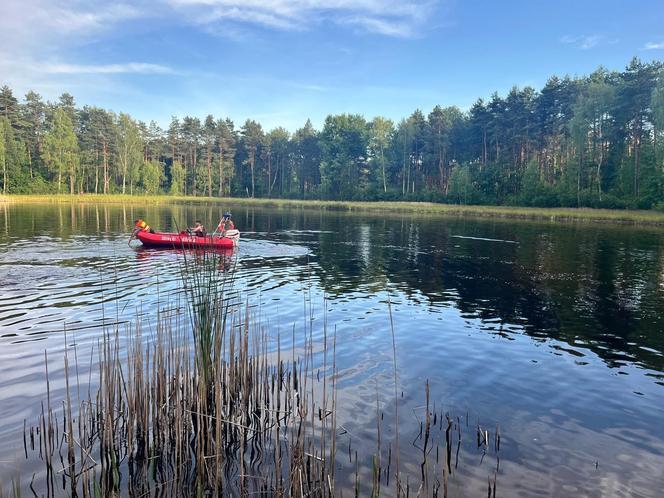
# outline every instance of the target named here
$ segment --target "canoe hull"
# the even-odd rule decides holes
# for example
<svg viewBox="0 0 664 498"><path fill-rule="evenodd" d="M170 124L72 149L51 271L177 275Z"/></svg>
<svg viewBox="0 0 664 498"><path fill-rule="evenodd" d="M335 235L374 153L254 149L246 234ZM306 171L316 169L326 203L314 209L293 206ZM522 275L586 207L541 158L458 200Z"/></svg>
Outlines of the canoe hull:
<svg viewBox="0 0 664 498"><path fill-rule="evenodd" d="M160 233L139 232L136 236L144 246L151 247L188 248L231 249L236 246L239 240L239 231L235 230L234 232L229 231L226 237L213 237L209 235L201 237L186 234L170 233Z"/></svg>

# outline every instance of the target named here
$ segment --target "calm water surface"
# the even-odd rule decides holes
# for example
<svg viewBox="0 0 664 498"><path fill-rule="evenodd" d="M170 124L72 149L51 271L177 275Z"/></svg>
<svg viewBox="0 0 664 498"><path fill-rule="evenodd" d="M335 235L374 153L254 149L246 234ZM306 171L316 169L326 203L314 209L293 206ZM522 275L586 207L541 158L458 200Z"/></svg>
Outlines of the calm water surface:
<svg viewBox="0 0 664 498"><path fill-rule="evenodd" d="M403 392L400 430L407 446L417 434L427 378L437 409L469 417L469 425L501 426L502 440L498 488L504 496L661 496L664 479L664 231L620 226L492 221L395 214L353 214L307 210L276 210L236 207L232 210L243 237L234 268L238 286L256 309L262 323L289 336L311 315L337 330L337 360L340 372L340 421L357 446L374 439L376 396L387 414L391 412L393 386L389 301L395 326L400 388ZM52 358L61 358L66 339L82 351L95 345L105 324L127 331L139 320L149 328L158 305L179 302L179 253L126 245L133 218L142 217L158 229L171 230L200 218L213 226L220 211L216 206L117 206L76 204L68 205L0 205L0 482L18 473L27 481L34 470L23 455L22 430L24 419L34 423L44 395L44 351ZM471 452L462 454L465 480L455 495L484 496L490 468ZM63 369L52 366L53 390L63 385Z"/></svg>

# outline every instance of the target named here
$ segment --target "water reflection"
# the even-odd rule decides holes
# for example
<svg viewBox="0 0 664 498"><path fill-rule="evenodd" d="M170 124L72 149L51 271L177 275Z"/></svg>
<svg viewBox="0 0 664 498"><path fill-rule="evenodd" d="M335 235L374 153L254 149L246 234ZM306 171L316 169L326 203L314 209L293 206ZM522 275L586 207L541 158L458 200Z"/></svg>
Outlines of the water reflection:
<svg viewBox="0 0 664 498"><path fill-rule="evenodd" d="M452 306L489 324L486 329L506 334L518 324L518 331L540 338L554 338L567 342L570 346L591 349L613 367L635 362L656 370L664 369L663 313L664 257L661 232L612 226L560 225L494 222L423 217L366 215L279 210L265 211L234 206L237 222L243 229L243 243L239 257L246 268L274 268L288 260L282 272L313 275L325 293L336 298L359 291L376 292L392 287L432 308ZM141 274L119 243L126 235L133 219L140 215L162 230L175 230L192 219L216 220L220 207L200 205L156 206L139 207L71 203L45 206L2 206L3 221L0 239L3 292L0 325L18 329L25 305L42 308L86 306L96 301L101 275L108 285L120 285L123 291L139 292ZM136 249L137 261L156 256L153 264L171 281L166 257L150 250ZM306 262L289 259L307 256Z"/></svg>
<svg viewBox="0 0 664 498"><path fill-rule="evenodd" d="M519 325L519 331L537 337L560 339L573 346L591 349L613 367L632 361L657 370L664 370L664 349L663 278L664 253L660 231L618 227L493 222L457 219L417 218L405 216L363 216L301 211L266 211L233 207L243 234L241 258L248 268L280 266L276 260L315 254L315 258L307 258L306 273L314 275L320 287L332 297L358 291L376 292L392 286L410 298L424 300L430 308L453 306L490 324L487 329L508 332L511 325ZM137 215L163 230L174 230L195 218L216 219L218 206L120 206L75 204L46 206L3 206L0 264L3 291L0 323L4 327L18 327L17 319L39 322L43 317L27 317L15 309L33 302L45 308L84 306L95 300L100 275L110 278L109 284L122 283L123 290L138 286L136 269L119 243ZM138 261L152 257L153 251L140 249L135 252ZM296 263L289 271L299 274L302 266Z"/></svg>
<svg viewBox="0 0 664 498"><path fill-rule="evenodd" d="M523 331L536 337L555 338L593 350L613 366L619 366L621 361L632 361L659 370L664 366L661 353L664 348L662 308L663 297L659 284L659 262L662 258L661 233L642 230L607 227L591 228L583 226L517 225L457 220L399 220L395 223L380 219L366 220L354 230L355 219L342 220L346 228L341 242L335 235L321 235L319 258L321 282L330 293L341 295L369 282L379 287L388 280L410 296L415 292L425 295L432 307L449 305L450 301L467 315L508 324L525 324ZM498 240L470 239L473 233ZM505 244L498 241L517 239L518 244Z"/></svg>

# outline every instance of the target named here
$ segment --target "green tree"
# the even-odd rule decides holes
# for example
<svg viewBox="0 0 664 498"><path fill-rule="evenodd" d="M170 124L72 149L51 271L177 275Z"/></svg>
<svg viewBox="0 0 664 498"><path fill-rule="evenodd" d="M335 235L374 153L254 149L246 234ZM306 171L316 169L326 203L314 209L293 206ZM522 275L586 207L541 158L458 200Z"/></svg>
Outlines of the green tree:
<svg viewBox="0 0 664 498"><path fill-rule="evenodd" d="M150 161L145 161L142 168L141 182L146 194L150 194L154 195L159 193L163 179L163 164L155 160Z"/></svg>
<svg viewBox="0 0 664 498"><path fill-rule="evenodd" d="M488 131L490 115L484 102L483 99L478 99L471 108L469 113L470 127L470 137L471 155L478 158L482 167L486 166L488 159Z"/></svg>
<svg viewBox="0 0 664 498"><path fill-rule="evenodd" d="M18 126L18 100L14 97L13 92L9 86L5 85L0 88L0 116L1 116L9 120L11 126L16 127Z"/></svg>
<svg viewBox="0 0 664 498"><path fill-rule="evenodd" d="M563 174L572 155L569 150L571 145L569 123L573 113L573 107L576 102L580 86L579 82L568 77L561 79L555 76L549 79L535 102L534 118L537 129L535 140L538 148L538 163L544 177L552 181Z"/></svg>
<svg viewBox="0 0 664 498"><path fill-rule="evenodd" d="M34 175L34 171L35 163L39 160L42 146L44 122L45 118L45 105L40 95L30 90L25 96L25 103L22 107L22 119L24 126L24 135L28 157L29 175L31 179Z"/></svg>
<svg viewBox="0 0 664 498"><path fill-rule="evenodd" d="M449 150L453 148L454 140L454 133L463 119L463 113L456 107L449 107L443 108L436 106L428 116L430 136L428 140L427 155L427 161L434 165L432 169L437 170L438 176L438 183L441 190L447 194L449 187L450 170L454 160L454 154Z"/></svg>
<svg viewBox="0 0 664 498"><path fill-rule="evenodd" d="M74 194L75 179L80 159L78 141L73 129L73 125L69 116L64 109L58 108L54 110L51 128L44 138L43 159L48 166L51 172L57 179L57 192L61 193L62 180L63 174L69 175L70 182L70 194Z"/></svg>
<svg viewBox="0 0 664 498"><path fill-rule="evenodd" d="M71 122L75 130L77 126L77 114L75 100L73 96L65 91L59 98L56 107L65 111Z"/></svg>
<svg viewBox="0 0 664 498"><path fill-rule="evenodd" d="M408 155L407 168L405 172L405 193L409 193L414 196L416 192L416 187L421 187L426 184L426 177L428 173L424 159L427 141L427 137L430 136L429 124L426 120L422 111L418 108L408 119L410 132L408 144Z"/></svg>
<svg viewBox="0 0 664 498"><path fill-rule="evenodd" d="M200 119L186 116L183 119L181 128L182 148L184 155L184 160L183 164L186 172L187 180L185 183L185 194L190 193L197 196L197 191L198 183L205 178L205 171L198 171L198 158L200 150L200 143L202 132ZM186 187L190 184L190 188Z"/></svg>
<svg viewBox="0 0 664 498"><path fill-rule="evenodd" d="M212 198L213 184L213 174L214 152L214 148L217 131L216 130L216 123L212 115L207 115L203 128L203 137L205 145L206 158L207 186L207 195Z"/></svg>
<svg viewBox="0 0 664 498"><path fill-rule="evenodd" d="M0 168L2 169L3 181L3 185L2 190L3 194L6 194L8 189L7 158L7 154L6 137L8 130L11 126L7 117L3 115L0 119Z"/></svg>
<svg viewBox="0 0 664 498"><path fill-rule="evenodd" d="M385 156L394 132L394 125L391 120L381 117L375 117L370 124L370 145L373 150L373 155L377 160L380 167L383 191L387 194L386 156Z"/></svg>
<svg viewBox="0 0 664 498"><path fill-rule="evenodd" d="M289 166L289 159L290 135L286 129L281 126L270 131L266 136L264 140L263 157L266 162L267 184L267 196L271 198L278 178L280 180L279 187L279 194L283 195L285 188L290 189L290 184L291 180Z"/></svg>
<svg viewBox="0 0 664 498"><path fill-rule="evenodd" d="M366 185L366 166L369 134L366 121L361 115L342 114L327 117L320 136L321 150L321 186L324 196L333 199L351 199L360 197L360 193Z"/></svg>
<svg viewBox="0 0 664 498"><path fill-rule="evenodd" d="M595 169L595 182L599 200L602 201L602 170L608 154L609 142L609 129L612 120L611 111L614 99L614 94L613 90L606 81L606 75L597 71L581 92L573 109L573 116L570 122L570 132L576 144L578 160L577 177L577 201L581 187L584 159L589 158Z"/></svg>
<svg viewBox="0 0 664 498"><path fill-rule="evenodd" d="M146 159L150 161L158 160L162 157L164 150L164 132L155 121L150 121L145 138L146 154Z"/></svg>
<svg viewBox="0 0 664 498"><path fill-rule="evenodd" d="M78 134L79 142L82 152L82 163L90 174L88 179L93 185L88 189L97 193L101 190L105 193L110 191L110 178L111 144L115 138L116 133L114 116L103 109L96 107L84 106L79 113L79 130Z"/></svg>
<svg viewBox="0 0 664 498"><path fill-rule="evenodd" d="M296 131L293 138L293 157L295 173L297 177L300 197L304 198L317 190L320 184L320 170L321 154L319 137L310 120L307 120L304 126Z"/></svg>
<svg viewBox="0 0 664 498"><path fill-rule="evenodd" d="M632 175L633 179L632 192L637 200L640 195L641 171L641 153L644 137L647 133L651 100L656 83L656 78L660 64L645 64L635 57L621 75L621 83L617 89L616 100L616 118L619 124L627 132L629 139L629 151L632 158Z"/></svg>
<svg viewBox="0 0 664 498"><path fill-rule="evenodd" d="M30 179L25 168L26 158L25 144L18 138L15 130L12 126L10 121L7 117L0 115L0 169L2 172L2 193L26 193L30 192L32 187Z"/></svg>
<svg viewBox="0 0 664 498"><path fill-rule="evenodd" d="M469 166L466 165L455 168L450 179L449 196L456 204L468 204L472 202L474 198L475 190L473 183L472 176Z"/></svg>
<svg viewBox="0 0 664 498"><path fill-rule="evenodd" d="M655 163L660 172L664 175L664 140L662 135L664 134L664 71L661 71L657 79L657 84L653 90L651 98L651 103L653 127L653 143L655 155Z"/></svg>
<svg viewBox="0 0 664 498"><path fill-rule="evenodd" d="M186 172L182 164L178 161L174 161L171 165L171 182L169 192L172 195L181 195L184 193Z"/></svg>
<svg viewBox="0 0 664 498"><path fill-rule="evenodd" d="M173 116L167 132L166 140L170 151L170 157L173 162L181 160L180 147L181 149L181 126L179 121L177 117Z"/></svg>
<svg viewBox="0 0 664 498"><path fill-rule="evenodd" d="M259 148L264 139L264 135L261 125L255 121L248 119L243 126L241 133L242 139L241 143L246 157L244 163L249 166L251 177L251 198L255 197L255 178L256 160L259 156Z"/></svg>
<svg viewBox="0 0 664 498"><path fill-rule="evenodd" d="M527 205L531 205L535 204L541 186L539 168L537 162L531 161L528 165L522 178L522 182L520 194L520 203Z"/></svg>
<svg viewBox="0 0 664 498"><path fill-rule="evenodd" d="M122 194L126 193L127 180L129 183L129 188L130 194L133 194L133 186L138 180L141 164L143 163L142 144L138 127L128 114L121 113L116 124L117 129L116 142L116 158L122 179Z"/></svg>
<svg viewBox="0 0 664 498"><path fill-rule="evenodd" d="M235 160L237 138L233 122L229 119L224 120L219 119L216 124L218 158L217 156L218 176L218 196L222 196L230 193L230 186L235 170L234 166Z"/></svg>

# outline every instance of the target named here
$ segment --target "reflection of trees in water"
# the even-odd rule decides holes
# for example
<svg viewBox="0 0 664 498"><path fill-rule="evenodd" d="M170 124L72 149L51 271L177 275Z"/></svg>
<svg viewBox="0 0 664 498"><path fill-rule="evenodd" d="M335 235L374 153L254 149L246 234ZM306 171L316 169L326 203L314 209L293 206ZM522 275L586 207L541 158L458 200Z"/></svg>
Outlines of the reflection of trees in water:
<svg viewBox="0 0 664 498"><path fill-rule="evenodd" d="M553 235L554 242L550 249L539 254L543 269L537 266L534 277L546 288L561 323L560 329L551 333L572 344L589 347L611 365L619 366L625 362L635 361L659 370L664 368L662 356L640 349L644 346L662 352L664 348L664 338L660 333L664 326L661 316L662 295L657 286L657 262L662 256L658 234L635 229L590 229L579 227L565 231L558 228Z"/></svg>
<svg viewBox="0 0 664 498"><path fill-rule="evenodd" d="M409 296L418 293L427 297L432 306L452 301L462 313L485 320L498 319L501 323L525 325L523 329L529 335L554 338L592 350L612 366L634 361L661 371L664 365L661 355L643 350L643 346L658 351L664 351L664 339L659 332L664 329L664 322L661 317L662 297L659 287L659 262L662 256L658 235L646 230L617 227L593 228L581 225L559 225L511 224L461 220L436 220L425 218L415 220L359 217L330 220L320 226L322 230L332 230L343 221L343 234L323 233L319 236L320 248L318 262L321 268L320 282L331 295L363 290L383 290L385 281L395 284ZM520 241L516 244L453 238L455 234ZM367 236L370 248L368 262L366 256Z"/></svg>
<svg viewBox="0 0 664 498"><path fill-rule="evenodd" d="M327 275L344 274L343 278L329 278L327 291L339 294L353 291L359 286L387 281L398 286L410 298L416 293L426 296L432 306L448 303L452 300L457 308L465 314L484 319L498 318L509 323L521 323L525 317L533 329L557 327L557 321L552 313L530 313L535 309L544 309L542 294L526 276L516 271L516 265L508 263L514 256L514 245L499 250L504 256L506 261L497 260L487 254L487 242L456 239L450 235L462 232L446 222L426 221L399 221L390 225L384 220L371 225L371 247L369 264L362 264L361 242L346 241L335 245L334 236L322 235L319 263L325 270L322 280L325 285Z"/></svg>
<svg viewBox="0 0 664 498"><path fill-rule="evenodd" d="M311 271L330 296L361 292L381 292L388 285L399 288L411 299L428 299L430 306L445 306L452 302L464 315L522 326L527 334L539 337L551 337L592 350L613 366L632 361L663 371L664 335L662 271L664 260L661 234L657 231L632 227L534 223L389 214L354 214L301 209L253 208L219 204L129 206L73 203L69 204L1 206L0 237L29 238L42 234L66 239L83 234L99 236L129 233L134 219L141 217L158 230L174 230L198 219L211 226L223 210L232 209L241 232L256 232L254 238L309 246L314 255L311 265L304 259L293 260L288 276L305 279ZM518 244L457 238L453 236L517 240ZM276 268L284 262L266 259L255 264Z"/></svg>

